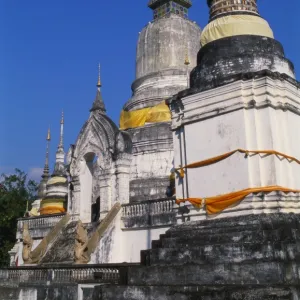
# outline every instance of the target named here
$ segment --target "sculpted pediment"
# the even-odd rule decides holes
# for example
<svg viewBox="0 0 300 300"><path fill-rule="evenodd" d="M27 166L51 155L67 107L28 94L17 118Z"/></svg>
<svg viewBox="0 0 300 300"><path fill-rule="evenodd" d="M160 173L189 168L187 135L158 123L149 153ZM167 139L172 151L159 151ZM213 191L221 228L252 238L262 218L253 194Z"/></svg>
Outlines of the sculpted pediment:
<svg viewBox="0 0 300 300"><path fill-rule="evenodd" d="M67 161L69 168L73 174L78 172L79 162L85 160L85 156L90 153L92 153L98 157L98 163L101 169L108 169L110 166L112 161L117 160L124 153L131 154L132 148L132 142L129 134L125 132L120 131L115 123L108 117L105 114L97 112L92 112L88 120L84 125L80 132L75 145L71 145L67 157Z"/></svg>

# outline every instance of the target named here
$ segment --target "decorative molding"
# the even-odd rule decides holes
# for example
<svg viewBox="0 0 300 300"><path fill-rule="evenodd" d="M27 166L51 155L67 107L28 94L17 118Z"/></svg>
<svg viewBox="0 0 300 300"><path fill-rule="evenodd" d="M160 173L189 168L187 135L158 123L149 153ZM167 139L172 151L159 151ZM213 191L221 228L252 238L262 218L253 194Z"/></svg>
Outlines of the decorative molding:
<svg viewBox="0 0 300 300"><path fill-rule="evenodd" d="M281 109L285 111L290 111L300 115L300 105L299 100L300 96L300 92L297 86L288 81L284 81L266 76L246 81L240 80L229 84L225 86L206 91L179 99L171 100L169 104L172 111L172 131L185 124L192 123L197 121L215 117L224 114L241 109L248 109L270 107L277 109Z"/></svg>

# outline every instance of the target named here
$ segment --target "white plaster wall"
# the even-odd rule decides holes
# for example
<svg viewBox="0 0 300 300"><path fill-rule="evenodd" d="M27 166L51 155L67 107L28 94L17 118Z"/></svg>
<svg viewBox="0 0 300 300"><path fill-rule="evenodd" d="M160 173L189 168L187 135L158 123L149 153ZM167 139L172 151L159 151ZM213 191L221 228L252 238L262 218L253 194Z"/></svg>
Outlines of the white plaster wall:
<svg viewBox="0 0 300 300"><path fill-rule="evenodd" d="M140 262L140 250L146 250L151 248L151 241L158 239L160 234L164 234L170 227L159 228L155 228L140 230L122 230L121 227L122 223L121 219L121 211L106 232L100 241L99 245L94 253L91 258L91 264L98 263L119 263L126 262L130 263L136 262Z"/></svg>
<svg viewBox="0 0 300 300"><path fill-rule="evenodd" d="M92 184L93 180L92 169L92 163L88 163L83 160L81 163L80 185L81 186L80 205L80 218L83 223L86 223L91 221L91 214L92 192Z"/></svg>
<svg viewBox="0 0 300 300"><path fill-rule="evenodd" d="M142 230L129 230L123 231L123 240L126 245L126 247L124 247L125 253L126 262L140 262L140 251L142 250L146 250L151 248L151 241L154 240L158 240L160 235L160 234L164 234L169 228L170 227L166 227L162 228L154 228Z"/></svg>
<svg viewBox="0 0 300 300"><path fill-rule="evenodd" d="M130 179L142 178L157 177L169 175L172 168L173 158L173 149L169 150L166 150L154 152L141 152L137 154L133 155L132 160L131 166Z"/></svg>
<svg viewBox="0 0 300 300"><path fill-rule="evenodd" d="M187 162L183 158L183 164L200 161L220 155L239 148L250 150L275 150L300 159L300 153L299 149L300 135L297 129L300 125L300 116L295 110L300 111L300 94L292 85L274 81L270 79L251 81L242 84L237 82L211 91L197 94L182 100L185 106L182 117L173 113L174 142L175 166L179 166L181 161L180 152L184 156L183 129L177 124L184 124ZM182 185L186 188L184 197L210 197L252 187L260 187L277 185L293 189L300 189L300 164L272 155L255 155L247 158L241 153L237 153L226 159L205 167L187 170L187 176L182 180L177 179L177 198L183 198ZM286 198L287 204L279 203L278 199L285 198L281 195L261 201L250 199L247 206L243 200L234 211L248 210L252 212L257 211L255 205L256 201L260 211L265 210L270 212L281 211L290 212L299 210L297 206L298 198L292 197ZM292 101L294 111L283 109L283 105L290 105ZM249 107L248 102L255 99L257 107ZM252 90L250 95L248 88L252 85ZM180 148L180 134L182 139Z"/></svg>
<svg viewBox="0 0 300 300"><path fill-rule="evenodd" d="M300 117L288 111L285 112L271 108L260 109L240 110L234 112L187 125L185 127L187 163L191 163L203 160L229 152L238 148L250 150L275 150L291 156L300 157L299 146L299 135L295 129L300 126ZM253 187L277 185L300 190L300 167L297 163L286 160L273 155L256 155L245 158L245 154L237 153L226 159L205 167L187 170L189 193L189 197L208 197Z"/></svg>
<svg viewBox="0 0 300 300"><path fill-rule="evenodd" d="M190 125L185 126L186 145L187 157L187 163L199 161L228 152L237 148L246 148L244 116L242 111L224 115L218 118L214 118L201 122L194 123ZM201 168L188 170L189 190L189 196L194 197L202 196L206 197L224 193L229 190L236 190L243 189L248 187L248 165L242 154L236 154L231 157L216 164ZM239 176L244 173L247 176Z"/></svg>

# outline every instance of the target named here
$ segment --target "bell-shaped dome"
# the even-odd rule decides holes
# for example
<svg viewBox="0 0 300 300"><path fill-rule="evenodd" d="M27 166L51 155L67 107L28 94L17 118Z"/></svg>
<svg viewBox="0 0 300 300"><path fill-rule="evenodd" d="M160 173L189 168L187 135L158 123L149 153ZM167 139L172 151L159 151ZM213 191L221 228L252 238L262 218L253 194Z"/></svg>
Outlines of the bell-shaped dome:
<svg viewBox="0 0 300 300"><path fill-rule="evenodd" d="M159 18L154 21L149 23L140 33L137 45L136 66L136 80L132 83L133 97L125 105L125 110L134 110L155 105L162 101L162 100L175 94L186 87L187 83L187 71L191 71L196 65L196 59L200 46L200 39L201 31L199 27L195 22L176 14L170 14L166 16ZM189 67L185 63L185 57L189 57Z"/></svg>

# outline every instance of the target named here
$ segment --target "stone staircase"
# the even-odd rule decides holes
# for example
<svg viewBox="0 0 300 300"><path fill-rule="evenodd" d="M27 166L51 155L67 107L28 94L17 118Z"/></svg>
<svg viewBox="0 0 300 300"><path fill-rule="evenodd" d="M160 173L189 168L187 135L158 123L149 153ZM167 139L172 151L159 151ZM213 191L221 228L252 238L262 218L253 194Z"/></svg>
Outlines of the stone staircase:
<svg viewBox="0 0 300 300"><path fill-rule="evenodd" d="M50 246L48 250L42 259L39 265L58 264L73 264L74 260L75 238L76 234L77 221L70 221L62 230L59 234L55 241Z"/></svg>
<svg viewBox="0 0 300 300"><path fill-rule="evenodd" d="M182 300L215 299L252 299L283 299L300 300L300 216L292 214L273 214L271 215L256 215L222 219L216 219L194 222L189 222L172 228L158 240L152 242L152 249L141 252L141 265L128 268L128 285L115 287L98 287L94 294L94 300L124 299L139 300L161 300L178 299Z"/></svg>

